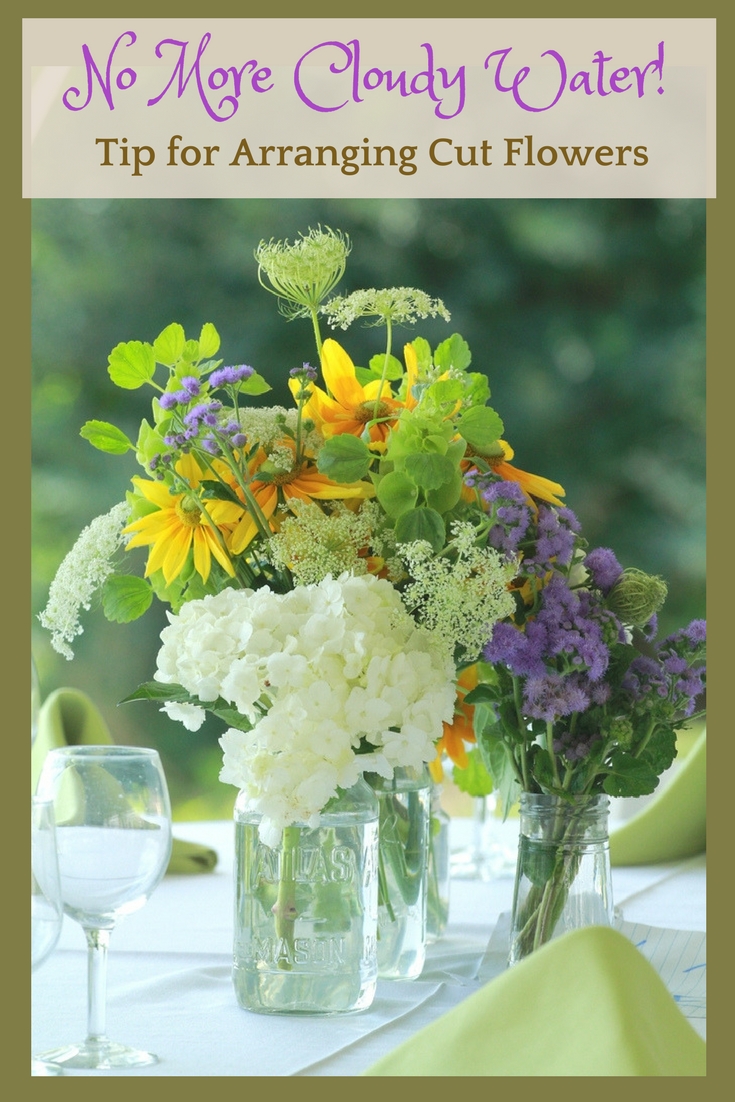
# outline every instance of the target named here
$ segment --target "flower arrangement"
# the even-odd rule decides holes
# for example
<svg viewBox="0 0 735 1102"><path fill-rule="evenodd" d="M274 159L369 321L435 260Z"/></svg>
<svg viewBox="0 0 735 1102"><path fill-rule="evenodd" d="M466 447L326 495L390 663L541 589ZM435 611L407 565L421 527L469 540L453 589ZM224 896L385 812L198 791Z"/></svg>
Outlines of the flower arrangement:
<svg viewBox="0 0 735 1102"><path fill-rule="evenodd" d="M224 720L222 780L240 787L263 814L263 838L274 844L284 827L299 820L314 823L333 794L368 770L389 778L396 767L453 758L459 783L478 796L495 787L508 809L523 792L552 794L566 801L598 793L623 796L651 793L675 756L675 730L700 712L705 680L705 626L701 620L658 642L656 616L667 594L663 580L620 565L610 549L589 549L560 484L517 468L484 374L472 371L469 345L456 332L433 348L419 335L394 356L394 329L428 317L450 318L443 302L411 287L366 289L334 296L352 246L345 235L319 226L293 242L263 241L256 251L259 280L287 318L311 320L319 369L306 362L288 372L293 407L250 405L271 386L248 364L224 365L216 327L208 322L193 340L174 322L151 343L135 340L119 344L109 355L109 378L122 389L153 388L152 419L143 421L135 443L110 422L88 421L81 433L95 448L117 455L133 451L144 473L135 477L125 500L86 529L56 575L42 619L59 651L71 658L80 614L99 592L106 617L122 623L143 614L155 596L171 607L155 678L127 699L152 699L192 731L208 710ZM344 331L357 321L384 329L385 345L363 366L355 365L342 344L321 335L323 321ZM143 578L127 565L135 548L148 549Z"/></svg>

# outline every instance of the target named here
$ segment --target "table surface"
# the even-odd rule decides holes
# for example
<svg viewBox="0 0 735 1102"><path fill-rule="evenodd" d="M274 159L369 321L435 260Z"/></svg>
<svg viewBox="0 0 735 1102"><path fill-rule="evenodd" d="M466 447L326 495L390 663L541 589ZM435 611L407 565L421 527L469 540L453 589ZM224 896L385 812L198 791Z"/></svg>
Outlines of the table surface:
<svg viewBox="0 0 735 1102"><path fill-rule="evenodd" d="M175 836L214 847L220 859L214 873L165 877L145 907L124 919L112 934L108 967L107 1026L110 1038L156 1052L160 1063L148 1068L118 1072L64 1072L69 1075L258 1076L356 1076L415 1032L449 1010L504 970L506 964L502 933L512 901L513 880L510 871L488 879L452 879L449 926L445 936L429 947L423 975L411 982L379 981L374 1005L363 1013L330 1018L255 1014L243 1010L236 1004L231 978L233 910L232 871L234 832L229 822L175 824ZM614 899L630 935L632 924L692 932L705 931L706 864L704 855L676 863L613 869ZM35 1054L84 1037L86 1022L86 951L82 928L67 917L56 949L33 976L32 1048ZM470 840L471 822L453 818L451 828L452 849L462 849ZM704 999L701 992L695 1009L686 1011L694 1028L705 1037ZM513 847L513 822L496 826L506 843Z"/></svg>

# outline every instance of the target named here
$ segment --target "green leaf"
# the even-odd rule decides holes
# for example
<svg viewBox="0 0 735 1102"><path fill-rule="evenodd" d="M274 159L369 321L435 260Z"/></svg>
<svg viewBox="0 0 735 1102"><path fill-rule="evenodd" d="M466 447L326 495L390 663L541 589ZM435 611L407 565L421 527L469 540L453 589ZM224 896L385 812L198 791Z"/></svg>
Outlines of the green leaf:
<svg viewBox="0 0 735 1102"><path fill-rule="evenodd" d="M418 507L402 514L398 519L395 526L395 538L398 543L408 543L421 540L427 541L435 552L439 552L444 546L446 541L446 529L441 515L431 508L425 507Z"/></svg>
<svg viewBox="0 0 735 1102"><path fill-rule="evenodd" d="M431 490L426 493L426 501L427 505L442 515L453 509L460 499L463 485L462 472L455 468L450 479L437 489Z"/></svg>
<svg viewBox="0 0 735 1102"><path fill-rule="evenodd" d="M468 766L463 769L455 765L453 769L453 781L461 791L473 797L483 797L489 795L493 790L493 781L484 764L479 749L476 747L468 752Z"/></svg>
<svg viewBox="0 0 735 1102"><path fill-rule="evenodd" d="M201 359L199 343L197 340L188 339L185 343L181 353L181 359L187 361L188 363L192 363Z"/></svg>
<svg viewBox="0 0 735 1102"><path fill-rule="evenodd" d="M387 369L385 377L388 381L393 381L401 379L404 373L404 368L400 361L393 355L389 355ZM370 360L369 365L373 379L382 377L386 358L384 353L374 355Z"/></svg>
<svg viewBox="0 0 735 1102"><path fill-rule="evenodd" d="M410 342L416 354L419 372L420 375L428 372L432 365L432 357L431 348L428 341L424 338L419 336Z"/></svg>
<svg viewBox="0 0 735 1102"><path fill-rule="evenodd" d="M92 420L85 423L80 432L80 436L88 441L99 450L111 454L124 454L135 447L124 432L110 423L96 420Z"/></svg>
<svg viewBox="0 0 735 1102"><path fill-rule="evenodd" d="M181 686L177 684L164 684L154 681L141 684L137 690L125 697L119 702L121 704L138 701L193 703L201 706L201 702L196 698L192 698L190 694Z"/></svg>
<svg viewBox="0 0 735 1102"><path fill-rule="evenodd" d="M113 349L108 358L108 373L113 382L118 386L125 389L136 389L148 382L152 379L155 372L155 361L151 344L136 341L120 343Z"/></svg>
<svg viewBox="0 0 735 1102"><path fill-rule="evenodd" d="M370 369L359 366L355 366L355 376L360 385L364 387L370 383L375 381L376 375Z"/></svg>
<svg viewBox="0 0 735 1102"><path fill-rule="evenodd" d="M171 367L178 362L182 354L186 339L183 327L177 323L171 323L158 335L153 344L153 355L156 361L166 366Z"/></svg>
<svg viewBox="0 0 735 1102"><path fill-rule="evenodd" d="M434 364L443 371L447 371L451 368L462 371L469 367L472 358L470 349L468 344L460 335L455 333L437 346L434 353Z"/></svg>
<svg viewBox="0 0 735 1102"><path fill-rule="evenodd" d="M533 884L539 887L544 887L548 881L554 869L559 851L557 847L546 842L539 842L522 835L520 840L519 851L519 864L523 875Z"/></svg>
<svg viewBox="0 0 735 1102"><path fill-rule="evenodd" d="M233 489L227 485L212 479L205 479L200 484L200 489L204 498L220 500L232 502L242 506L242 503Z"/></svg>
<svg viewBox="0 0 735 1102"><path fill-rule="evenodd" d="M229 727L244 731L248 731L252 730L252 725L248 719L231 706L223 702L218 701L213 704L205 704L197 700L193 702L204 708L206 711L220 719Z"/></svg>
<svg viewBox="0 0 735 1102"><path fill-rule="evenodd" d="M461 401L464 394L464 386L461 379L449 379L445 380L439 380L427 388L426 397L430 399L438 406L454 406L456 402Z"/></svg>
<svg viewBox="0 0 735 1102"><path fill-rule="evenodd" d="M149 423L144 419L141 424L136 445L136 459L141 466L146 467L154 456L166 450L161 432L151 427Z"/></svg>
<svg viewBox="0 0 735 1102"><path fill-rule="evenodd" d="M421 489L426 490L436 489L452 479L456 471L454 464L444 455L436 453L420 453L407 456L405 462L406 472Z"/></svg>
<svg viewBox="0 0 735 1102"><path fill-rule="evenodd" d="M489 447L503 435L503 423L500 417L492 408L485 406L474 406L464 412L457 424L457 428L462 437L473 447L479 450Z"/></svg>
<svg viewBox="0 0 735 1102"><path fill-rule="evenodd" d="M153 594L152 586L144 579L136 576L113 574L107 579L103 588L102 598L104 615L110 621L120 623L131 622L144 614L151 605Z"/></svg>
<svg viewBox="0 0 735 1102"><path fill-rule="evenodd" d="M502 735L503 731L502 727L495 718L495 711L486 703L477 703L474 708L474 719L473 724L478 745L485 765L494 783L494 789L500 801L505 817L518 801L521 789L511 758L505 747Z"/></svg>
<svg viewBox="0 0 735 1102"><path fill-rule="evenodd" d="M272 389L265 379L259 373L255 372L250 376L241 382L238 388L238 392L244 394L251 396L256 396L266 393Z"/></svg>
<svg viewBox="0 0 735 1102"><path fill-rule="evenodd" d="M407 511L415 506L418 494L418 489L413 480L401 471L394 471L385 475L377 484L376 493L378 500L390 517L397 518Z"/></svg>
<svg viewBox="0 0 735 1102"><path fill-rule="evenodd" d="M491 396L489 382L486 375L478 372L467 373L466 377L470 385L466 387L465 396L469 405L476 406L484 406L489 400Z"/></svg>
<svg viewBox="0 0 735 1102"><path fill-rule="evenodd" d="M319 451L317 465L319 471L334 481L340 483L348 483L360 480L368 473L372 457L367 445L360 438L344 433L328 439Z"/></svg>
<svg viewBox="0 0 735 1102"><path fill-rule="evenodd" d="M648 763L651 768L658 776L671 766L676 756L676 733L672 728L664 727L656 731L649 740L640 756Z"/></svg>
<svg viewBox="0 0 735 1102"><path fill-rule="evenodd" d="M474 705L481 703L494 703L497 699L497 690L491 686L483 684L478 684L475 688L466 693L463 699L465 704Z"/></svg>
<svg viewBox="0 0 735 1102"><path fill-rule="evenodd" d="M205 323L202 327L199 339L199 350L202 358L210 358L216 354L220 346L220 337L215 327L212 323Z"/></svg>
<svg viewBox="0 0 735 1102"><path fill-rule="evenodd" d="M611 771L605 778L603 782L603 789L608 795L618 797L638 797L652 793L658 785L658 775L648 762L642 758L635 759L631 754L621 750L615 750L611 756Z"/></svg>

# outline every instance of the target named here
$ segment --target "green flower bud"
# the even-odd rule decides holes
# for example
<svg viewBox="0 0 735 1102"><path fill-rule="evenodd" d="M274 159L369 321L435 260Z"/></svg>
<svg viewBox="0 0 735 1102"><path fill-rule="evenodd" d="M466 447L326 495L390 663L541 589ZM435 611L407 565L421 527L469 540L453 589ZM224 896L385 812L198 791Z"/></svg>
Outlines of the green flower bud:
<svg viewBox="0 0 735 1102"><path fill-rule="evenodd" d="M648 574L635 568L627 568L623 573L607 597L607 605L619 618L623 623L633 626L643 626L662 608L668 592L666 583L661 577Z"/></svg>
<svg viewBox="0 0 735 1102"><path fill-rule="evenodd" d="M619 716L612 719L608 729L608 735L614 739L621 748L626 749L630 749L633 744L634 729L633 724L628 717Z"/></svg>

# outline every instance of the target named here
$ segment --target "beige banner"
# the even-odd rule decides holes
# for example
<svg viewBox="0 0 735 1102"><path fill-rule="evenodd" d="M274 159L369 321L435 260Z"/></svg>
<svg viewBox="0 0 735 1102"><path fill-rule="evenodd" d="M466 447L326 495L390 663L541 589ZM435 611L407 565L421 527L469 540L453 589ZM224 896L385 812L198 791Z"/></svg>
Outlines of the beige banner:
<svg viewBox="0 0 735 1102"><path fill-rule="evenodd" d="M715 19L24 19L24 120L23 193L25 197L413 197L715 197Z"/></svg>

